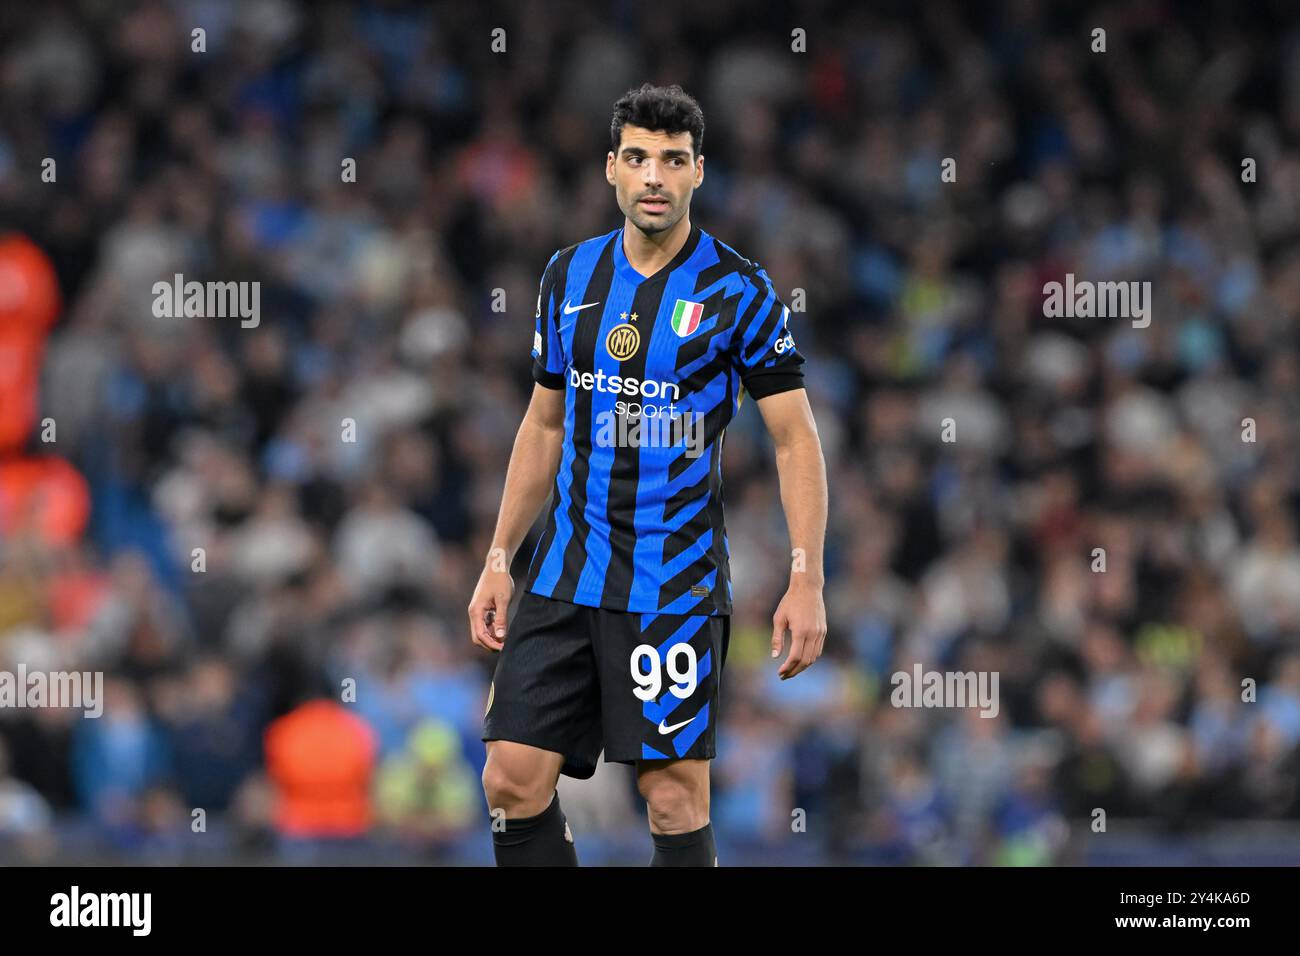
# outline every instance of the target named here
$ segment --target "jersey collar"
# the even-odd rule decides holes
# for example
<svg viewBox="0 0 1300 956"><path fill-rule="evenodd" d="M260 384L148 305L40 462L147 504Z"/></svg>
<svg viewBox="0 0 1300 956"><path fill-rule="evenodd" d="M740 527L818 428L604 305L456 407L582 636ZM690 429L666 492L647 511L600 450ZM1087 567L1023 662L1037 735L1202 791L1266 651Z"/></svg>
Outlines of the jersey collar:
<svg viewBox="0 0 1300 956"><path fill-rule="evenodd" d="M634 285L658 280L665 277L689 259L699 244L701 231L697 223L693 222L687 239L673 258L652 276L646 276L638 272L627 259L624 249L624 231L626 224L615 233L614 263L620 277Z"/></svg>

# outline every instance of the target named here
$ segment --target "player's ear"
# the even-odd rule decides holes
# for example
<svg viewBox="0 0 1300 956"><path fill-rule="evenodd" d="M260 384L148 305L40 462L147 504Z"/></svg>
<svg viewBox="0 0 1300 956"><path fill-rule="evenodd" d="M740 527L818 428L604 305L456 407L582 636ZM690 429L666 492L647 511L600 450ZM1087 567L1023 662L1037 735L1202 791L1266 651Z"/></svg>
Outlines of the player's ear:
<svg viewBox="0 0 1300 956"><path fill-rule="evenodd" d="M615 155L613 151L607 152L606 178L609 185L615 185L614 171Z"/></svg>
<svg viewBox="0 0 1300 956"><path fill-rule="evenodd" d="M697 188L702 184L704 176L704 158L702 154L697 158L696 165L696 173L694 187Z"/></svg>

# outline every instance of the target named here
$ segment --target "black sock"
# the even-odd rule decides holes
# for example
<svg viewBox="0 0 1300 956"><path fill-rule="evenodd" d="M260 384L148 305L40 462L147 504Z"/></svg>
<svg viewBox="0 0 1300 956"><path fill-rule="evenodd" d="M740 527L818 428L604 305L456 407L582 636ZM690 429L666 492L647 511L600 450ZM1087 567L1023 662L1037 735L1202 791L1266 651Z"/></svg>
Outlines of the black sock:
<svg viewBox="0 0 1300 956"><path fill-rule="evenodd" d="M664 834L652 833L655 849L650 866L671 867L717 866L717 855L713 832L710 823L700 829L688 833L678 834Z"/></svg>
<svg viewBox="0 0 1300 956"><path fill-rule="evenodd" d="M576 849L556 792L549 806L540 814L526 818L506 819L504 830L493 829L493 841L497 866L578 866Z"/></svg>

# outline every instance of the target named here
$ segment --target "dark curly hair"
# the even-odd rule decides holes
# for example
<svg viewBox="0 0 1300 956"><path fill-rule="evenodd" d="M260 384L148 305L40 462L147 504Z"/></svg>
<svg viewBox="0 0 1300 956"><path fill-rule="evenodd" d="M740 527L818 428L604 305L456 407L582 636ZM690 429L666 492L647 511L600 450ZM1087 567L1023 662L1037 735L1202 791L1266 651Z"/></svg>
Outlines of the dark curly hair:
<svg viewBox="0 0 1300 956"><path fill-rule="evenodd" d="M704 129L704 116L697 101L676 84L665 87L645 83L638 89L629 90L614 105L611 127L611 148L617 155L621 142L621 133L624 126L631 125L654 131L661 131L671 134L686 132L691 134L693 154L697 158L701 155Z"/></svg>

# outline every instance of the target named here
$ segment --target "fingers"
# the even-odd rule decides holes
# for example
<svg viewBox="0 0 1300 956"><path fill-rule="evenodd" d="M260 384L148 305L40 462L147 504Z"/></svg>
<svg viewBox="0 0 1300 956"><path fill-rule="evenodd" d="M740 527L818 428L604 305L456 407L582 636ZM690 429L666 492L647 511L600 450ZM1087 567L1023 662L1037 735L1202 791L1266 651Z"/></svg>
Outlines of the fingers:
<svg viewBox="0 0 1300 956"><path fill-rule="evenodd" d="M484 615L483 609L477 600L472 601L468 608L469 625L472 643L485 648L483 627Z"/></svg>
<svg viewBox="0 0 1300 956"><path fill-rule="evenodd" d="M496 616L496 608L507 606L495 596L484 598L475 597L468 610L472 642L486 649L494 652L502 650L503 642L493 635L494 627L490 627ZM504 635L505 620L502 612L499 630Z"/></svg>
<svg viewBox="0 0 1300 956"><path fill-rule="evenodd" d="M812 649L811 655L806 666L810 666L822 655L825 643L826 633L826 627L823 623L816 633L817 635L815 645Z"/></svg>
<svg viewBox="0 0 1300 956"><path fill-rule="evenodd" d="M824 627L815 626L802 626L792 629L792 644L790 653L777 673L784 680L797 675L808 668L820 657L824 645L825 633Z"/></svg>
<svg viewBox="0 0 1300 956"><path fill-rule="evenodd" d="M784 641L784 635L788 625L788 621L782 609L778 608L773 618L773 630L771 640L771 657L774 659L778 657L781 651Z"/></svg>
<svg viewBox="0 0 1300 956"><path fill-rule="evenodd" d="M504 647L504 641L495 637L493 625L495 610L488 610L481 620L481 644L487 649L494 652L498 652Z"/></svg>
<svg viewBox="0 0 1300 956"><path fill-rule="evenodd" d="M809 636L807 631L800 629L792 632L791 650L777 673L783 680L796 675L804 669L811 661L806 659L806 652L808 648Z"/></svg>
<svg viewBox="0 0 1300 956"><path fill-rule="evenodd" d="M493 634L497 640L504 641L507 628L507 610L509 606L509 596L503 592L499 592L494 595L496 612L493 619Z"/></svg>

